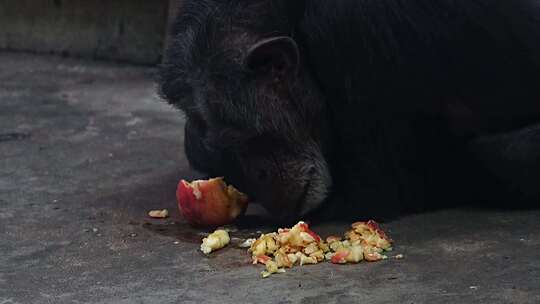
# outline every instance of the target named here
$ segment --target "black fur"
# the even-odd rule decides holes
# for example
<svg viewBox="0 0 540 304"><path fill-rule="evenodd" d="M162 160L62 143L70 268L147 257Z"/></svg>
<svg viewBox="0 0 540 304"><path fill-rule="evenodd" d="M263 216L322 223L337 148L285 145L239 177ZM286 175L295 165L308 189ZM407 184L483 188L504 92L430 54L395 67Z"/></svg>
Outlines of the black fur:
<svg viewBox="0 0 540 304"><path fill-rule="evenodd" d="M186 0L171 33L174 38L161 72L161 89L163 97L186 113L186 153L195 168L212 175L224 175L266 205L269 210L284 217L306 212L326 198L329 206L367 216L473 199L489 200L531 188L512 185L525 179L508 182L507 170L497 167L502 162L507 168L516 157L484 148L503 149L519 140L505 133L540 121L540 2L536 0L315 0L303 1L269 0ZM266 37L292 37L300 54L299 66L284 73L274 60L287 64L280 53L262 59L260 68L254 69L244 64L251 48ZM537 151L530 135L518 137L522 147ZM536 155L527 160L534 167ZM504 191L493 191L493 185Z"/></svg>

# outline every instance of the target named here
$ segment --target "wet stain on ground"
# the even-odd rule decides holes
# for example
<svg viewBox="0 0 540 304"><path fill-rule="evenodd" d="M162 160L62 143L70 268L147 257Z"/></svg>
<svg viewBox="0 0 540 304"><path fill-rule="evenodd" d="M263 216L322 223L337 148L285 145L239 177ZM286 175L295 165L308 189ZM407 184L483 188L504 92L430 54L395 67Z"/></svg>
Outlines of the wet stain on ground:
<svg viewBox="0 0 540 304"><path fill-rule="evenodd" d="M28 133L22 133L15 132L11 133L0 133L0 143L4 142L17 141L26 139L30 137L30 134Z"/></svg>
<svg viewBox="0 0 540 304"><path fill-rule="evenodd" d="M202 239L215 230L214 228L200 228L191 226L186 223L169 221L165 223L160 223L146 222L142 224L143 228L157 234L177 239L182 242L193 243L201 243ZM242 243L247 239L252 238L258 238L261 233L270 232L271 228L263 229L259 227L255 228L243 228L242 226L231 225L215 228L218 229L224 229L229 232L231 239L231 247L236 247Z"/></svg>
<svg viewBox="0 0 540 304"><path fill-rule="evenodd" d="M164 224L158 223L146 222L142 224L142 227L157 234L177 239L180 241L190 243L200 243L202 239L207 233L199 230L195 230L187 224L176 222L168 222Z"/></svg>

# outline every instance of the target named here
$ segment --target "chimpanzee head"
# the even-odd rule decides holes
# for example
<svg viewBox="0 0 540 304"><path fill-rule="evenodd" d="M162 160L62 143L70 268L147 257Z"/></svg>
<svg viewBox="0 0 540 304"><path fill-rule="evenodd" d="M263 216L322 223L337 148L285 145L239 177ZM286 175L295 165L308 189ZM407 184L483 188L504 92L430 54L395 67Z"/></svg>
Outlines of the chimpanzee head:
<svg viewBox="0 0 540 304"><path fill-rule="evenodd" d="M268 211L278 217L287 218L313 210L324 201L331 186L331 179L325 156L327 145L327 134L324 99L317 89L302 57L302 50L294 39L293 26L284 12L293 12L291 1L260 0L256 1L194 0L184 2L181 12L173 28L172 39L161 73L161 91L165 98L184 112L186 116L185 137L185 148L188 159L193 167L211 176L223 176L265 206Z"/></svg>

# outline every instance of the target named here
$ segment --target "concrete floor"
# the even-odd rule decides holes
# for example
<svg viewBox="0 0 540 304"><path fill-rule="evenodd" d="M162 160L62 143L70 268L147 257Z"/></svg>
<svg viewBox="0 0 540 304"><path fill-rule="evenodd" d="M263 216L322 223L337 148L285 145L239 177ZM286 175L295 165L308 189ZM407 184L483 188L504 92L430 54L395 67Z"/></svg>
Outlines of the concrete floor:
<svg viewBox="0 0 540 304"><path fill-rule="evenodd" d="M296 268L264 280L260 279L261 267L252 266L245 251L230 247L207 258L198 251L202 232L188 227L177 213L174 196L177 179L197 176L189 169L182 151L182 116L157 98L151 69L20 54L0 53L0 303L362 303L540 303L540 211L514 211L459 209L407 216L383 225L396 242L394 254L404 253L405 259L345 266L326 264ZM245 236L275 228L257 224L257 210L250 210L252 220L232 236ZM146 217L147 210L168 207L173 216L167 221L152 220ZM326 223L314 226L323 235L344 231L346 223Z"/></svg>

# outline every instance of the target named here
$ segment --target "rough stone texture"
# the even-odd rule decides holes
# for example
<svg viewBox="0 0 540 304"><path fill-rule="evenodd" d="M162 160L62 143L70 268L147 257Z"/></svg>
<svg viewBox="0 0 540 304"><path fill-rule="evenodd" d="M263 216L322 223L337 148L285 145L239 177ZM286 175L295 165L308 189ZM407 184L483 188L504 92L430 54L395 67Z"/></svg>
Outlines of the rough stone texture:
<svg viewBox="0 0 540 304"><path fill-rule="evenodd" d="M299 267L264 280L260 278L261 267L251 266L247 253L231 246L206 258L199 252L199 242L203 233L186 226L175 208L174 191L178 178L197 176L189 169L182 151L182 116L156 98L151 69L0 52L0 200L0 303L348 303L540 303L540 212L478 209L441 210L437 212L407 216L383 225L396 242L394 254L404 254L404 259L344 266L327 264ZM260 220L258 210L252 208L247 219L233 236L242 237L273 229ZM314 229L324 235L343 231L347 223L324 223L315 225ZM145 215L149 209L168 208L173 216L167 220L152 220Z"/></svg>
<svg viewBox="0 0 540 304"><path fill-rule="evenodd" d="M84 57L109 59L146 64L154 64L160 61L162 50L164 44L168 13L168 0L156 0L152 1L140 0L53 0L2 0L0 4L0 49L6 49L80 56Z"/></svg>

